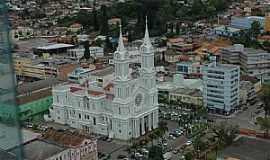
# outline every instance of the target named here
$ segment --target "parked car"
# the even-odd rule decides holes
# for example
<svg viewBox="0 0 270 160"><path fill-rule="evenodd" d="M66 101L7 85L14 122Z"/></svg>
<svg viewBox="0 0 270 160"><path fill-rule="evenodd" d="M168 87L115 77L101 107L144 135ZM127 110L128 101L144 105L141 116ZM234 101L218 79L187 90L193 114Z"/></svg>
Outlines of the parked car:
<svg viewBox="0 0 270 160"><path fill-rule="evenodd" d="M125 155L118 155L117 159L118 158L119 159L123 159L128 157Z"/></svg>
<svg viewBox="0 0 270 160"><path fill-rule="evenodd" d="M184 144L188 146L192 144L192 141L189 140Z"/></svg>

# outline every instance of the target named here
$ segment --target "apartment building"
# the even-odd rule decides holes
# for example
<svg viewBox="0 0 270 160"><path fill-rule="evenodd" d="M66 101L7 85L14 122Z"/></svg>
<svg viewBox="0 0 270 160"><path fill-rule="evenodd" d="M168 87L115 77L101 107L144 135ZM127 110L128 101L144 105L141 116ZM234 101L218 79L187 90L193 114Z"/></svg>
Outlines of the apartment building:
<svg viewBox="0 0 270 160"><path fill-rule="evenodd" d="M231 113L238 107L239 103L239 89L240 73L240 69L238 66L225 64L218 64L214 62L207 65L203 66L203 96L204 106L207 107L210 112L221 114L228 115Z"/></svg>
<svg viewBox="0 0 270 160"><path fill-rule="evenodd" d="M13 58L15 74L16 74L17 78L22 79L28 78L33 79L41 80L42 79L47 79L53 77L57 77L62 80L67 80L68 76L67 75L77 67L79 66L78 64L74 64L71 62L66 61L50 60L37 59L32 57L29 57L29 55L25 56L16 56Z"/></svg>
<svg viewBox="0 0 270 160"><path fill-rule="evenodd" d="M223 63L233 64L238 65L240 65L242 74L250 76L253 76L261 80L261 82L269 81L270 79L270 54L267 52L263 50L250 48L244 48L244 46L239 44L236 44L236 45L221 49L221 59Z"/></svg>

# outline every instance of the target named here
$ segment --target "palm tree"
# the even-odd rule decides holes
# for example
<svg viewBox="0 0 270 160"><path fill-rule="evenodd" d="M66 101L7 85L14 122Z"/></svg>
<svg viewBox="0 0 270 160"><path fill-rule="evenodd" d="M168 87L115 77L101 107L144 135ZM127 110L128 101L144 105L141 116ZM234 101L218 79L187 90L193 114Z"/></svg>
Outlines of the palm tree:
<svg viewBox="0 0 270 160"><path fill-rule="evenodd" d="M264 134L265 137L268 137L269 136L270 126L270 118L264 118L260 117L258 118L257 119L257 123L260 125L261 129L265 131Z"/></svg>
<svg viewBox="0 0 270 160"><path fill-rule="evenodd" d="M227 123L228 122L220 122L222 123L211 126L211 130L213 134L214 132L214 137L216 140L216 145L217 143L216 150L216 155L217 155L219 147L220 146L225 145L227 146L232 144L237 135L239 131L239 127L237 126L232 125Z"/></svg>
<svg viewBox="0 0 270 160"><path fill-rule="evenodd" d="M270 115L270 86L269 84L265 85L267 84L263 85L261 95L260 93L260 98L264 104L265 118Z"/></svg>

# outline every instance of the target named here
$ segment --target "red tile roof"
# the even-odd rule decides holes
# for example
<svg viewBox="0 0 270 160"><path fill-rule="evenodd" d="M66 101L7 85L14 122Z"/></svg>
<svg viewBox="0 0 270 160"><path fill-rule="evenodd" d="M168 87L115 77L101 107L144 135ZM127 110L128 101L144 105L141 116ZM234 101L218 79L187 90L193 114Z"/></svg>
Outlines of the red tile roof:
<svg viewBox="0 0 270 160"><path fill-rule="evenodd" d="M104 92L94 91L90 90L89 89L88 94L92 96L97 96L104 95Z"/></svg>
<svg viewBox="0 0 270 160"><path fill-rule="evenodd" d="M54 141L60 144L62 144L68 146L74 147L82 144L83 142L86 138L82 136L78 135L73 135L70 133L64 133L58 132L54 130L51 129L47 131L43 134L43 138L47 140Z"/></svg>
<svg viewBox="0 0 270 160"><path fill-rule="evenodd" d="M81 88L72 86L71 88L70 86L70 92L74 93L75 92L83 89Z"/></svg>

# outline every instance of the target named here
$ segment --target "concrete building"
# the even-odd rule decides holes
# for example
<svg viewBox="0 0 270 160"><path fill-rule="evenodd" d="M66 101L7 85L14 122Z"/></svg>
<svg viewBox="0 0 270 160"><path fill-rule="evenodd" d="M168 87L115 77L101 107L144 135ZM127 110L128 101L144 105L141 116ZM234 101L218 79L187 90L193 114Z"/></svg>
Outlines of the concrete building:
<svg viewBox="0 0 270 160"><path fill-rule="evenodd" d="M79 65L67 60L61 61L63 60L43 59L39 59L34 56L30 54L23 54L21 55L15 55L13 59L14 68L16 76L19 79L35 79L39 80L46 79L53 77L57 77L62 80L67 80L68 76L67 75L77 67L79 66Z"/></svg>
<svg viewBox="0 0 270 160"><path fill-rule="evenodd" d="M239 44L236 44L236 45L229 47L221 49L221 58L222 62L231 64L240 65L242 73L247 75L256 77L262 81L260 82L264 82L270 80L270 68L269 70L270 64L270 54L267 52L263 50L250 48L244 48L244 46Z"/></svg>
<svg viewBox="0 0 270 160"><path fill-rule="evenodd" d="M76 83L80 83L81 80L89 78L90 74L90 72L93 70L89 69L85 69L80 67L75 69L72 71L72 72L68 74L68 81L71 82Z"/></svg>
<svg viewBox="0 0 270 160"><path fill-rule="evenodd" d="M79 60L84 56L84 52L86 50L82 47L78 47L80 48L75 48L69 49L68 48L67 53L69 57L70 58L75 60ZM104 55L104 49L101 47L89 47L90 56L91 56L95 58L102 58Z"/></svg>
<svg viewBox="0 0 270 160"><path fill-rule="evenodd" d="M214 33L219 36L227 37L231 37L239 35L239 34L241 30L237 28L226 26L220 26L215 28L214 29Z"/></svg>
<svg viewBox="0 0 270 160"><path fill-rule="evenodd" d="M169 92L169 99L173 100L177 100L182 102L183 103L192 105L197 106L203 106L203 96L201 91L197 89L180 88L178 88L173 91Z"/></svg>
<svg viewBox="0 0 270 160"><path fill-rule="evenodd" d="M220 114L225 114L227 115L233 112L238 107L240 99L239 98L239 91L240 73L240 69L238 66L222 64L216 64L216 62L214 62L207 65L203 66L203 86L204 84L203 92L204 106L207 107L210 112L212 112Z"/></svg>
<svg viewBox="0 0 270 160"><path fill-rule="evenodd" d="M11 32L12 40L16 40L14 41L28 39L33 37L34 31L32 28L28 27L17 27L17 28L12 30Z"/></svg>
<svg viewBox="0 0 270 160"><path fill-rule="evenodd" d="M240 62L241 70L244 74L245 73L250 76L254 76L260 79L262 83L270 80L270 54L267 52L263 50L250 48L246 48L240 55Z"/></svg>
<svg viewBox="0 0 270 160"><path fill-rule="evenodd" d="M240 94L239 92L240 98L240 103L241 105L252 104L255 102L256 95L256 91L254 86L252 82L248 81L240 81Z"/></svg>
<svg viewBox="0 0 270 160"><path fill-rule="evenodd" d="M127 140L139 137L152 130L158 127L158 94L156 86L156 80L154 62L154 49L150 41L147 25L146 27L145 36L144 41L140 49L141 55L141 67L139 70L140 76L135 78L129 74L129 62L130 64L129 52L125 49L121 29L120 30L120 36L117 50L114 54L114 76L111 84L103 88L94 84L88 80L81 84L73 84L57 86L53 90L53 104L50 113L53 120L57 123L66 124L72 127L82 130L87 133L96 133L109 136L109 137L123 140Z"/></svg>
<svg viewBox="0 0 270 160"><path fill-rule="evenodd" d="M193 62L187 61L189 62L180 62L176 63L176 72L180 74L188 75L197 74L201 74L201 66L200 62Z"/></svg>
<svg viewBox="0 0 270 160"><path fill-rule="evenodd" d="M225 48L221 48L220 50L221 60L224 64L225 63L239 65L240 65L240 55L243 50L244 50L244 46L240 44L234 44L236 45L229 47Z"/></svg>
<svg viewBox="0 0 270 160"><path fill-rule="evenodd" d="M0 115L0 119L2 120L15 119L17 116L20 121L39 121L43 119L43 115L49 111L49 107L51 106L52 102L52 86L62 83L62 81L58 81L60 80L53 78L49 78L51 79L37 81L20 85L17 88L17 92L16 101L18 109L18 115L16 115L13 108L8 106L2 105Z"/></svg>
<svg viewBox="0 0 270 160"><path fill-rule="evenodd" d="M50 129L43 133L42 137L37 137L37 138L22 144L24 155L24 160L98 160L97 149L97 140L95 139L88 138L82 135L76 134L78 133L61 132ZM15 154L17 150L16 147L9 150L9 152Z"/></svg>

